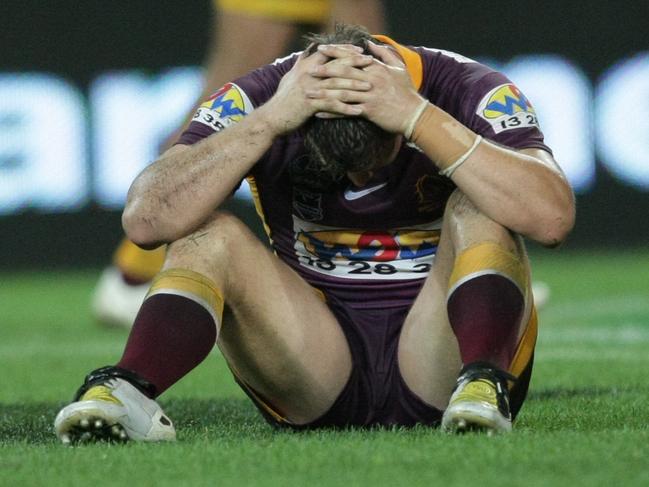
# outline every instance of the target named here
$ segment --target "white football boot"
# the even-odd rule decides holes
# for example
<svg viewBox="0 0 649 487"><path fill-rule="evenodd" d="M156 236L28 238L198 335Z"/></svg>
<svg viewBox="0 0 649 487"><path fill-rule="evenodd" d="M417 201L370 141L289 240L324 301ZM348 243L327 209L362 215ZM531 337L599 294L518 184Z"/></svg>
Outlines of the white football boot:
<svg viewBox="0 0 649 487"><path fill-rule="evenodd" d="M509 395L507 381L516 379L507 373L496 369L487 364L475 363L465 367L458 378L456 387L449 401L449 405L443 415L441 425L442 431L460 433L472 431L485 432L489 435L510 432L512 428L512 420L509 405Z"/></svg>
<svg viewBox="0 0 649 487"><path fill-rule="evenodd" d="M129 285L124 281L120 272L116 267L108 267L101 274L94 291L91 304L92 315L103 325L130 329L149 289L150 283L139 285Z"/></svg>
<svg viewBox="0 0 649 487"><path fill-rule="evenodd" d="M165 441L174 441L176 437L175 429L171 421L156 402L146 396L130 383L122 378L110 378L104 382L92 386L76 401L63 408L56 417L54 425L57 436L65 444L102 440L125 441L129 440L150 442Z"/></svg>

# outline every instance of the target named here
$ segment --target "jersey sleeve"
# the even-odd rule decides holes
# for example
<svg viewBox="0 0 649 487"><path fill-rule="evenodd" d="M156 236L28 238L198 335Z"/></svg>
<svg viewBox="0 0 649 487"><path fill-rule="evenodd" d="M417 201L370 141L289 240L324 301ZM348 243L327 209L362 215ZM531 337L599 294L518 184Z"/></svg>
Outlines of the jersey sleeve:
<svg viewBox="0 0 649 487"><path fill-rule="evenodd" d="M257 69L248 74L228 83L219 89L198 107L188 127L181 135L176 144L191 145L240 121L244 117L263 104L273 95L282 77L295 62L294 56L289 56L269 65Z"/></svg>
<svg viewBox="0 0 649 487"><path fill-rule="evenodd" d="M551 152L550 148L545 144L543 134L540 129L536 112L531 102L516 85L503 74L485 65L455 53L443 50L426 48L418 48L424 64L424 84L422 92L433 103L454 117L460 122L485 138L514 149L531 148L538 148Z"/></svg>
<svg viewBox="0 0 649 487"><path fill-rule="evenodd" d="M551 149L545 144L543 134L540 128L537 115L533 104L516 85L500 72L491 71L465 86L461 102L461 122L478 134L497 143L516 149L531 148L539 148L552 153Z"/></svg>
<svg viewBox="0 0 649 487"><path fill-rule="evenodd" d="M191 145L214 133L218 132L238 122L254 109L254 105L245 91L237 83L227 83L213 94L204 102L196 110L188 127L181 135L177 144Z"/></svg>

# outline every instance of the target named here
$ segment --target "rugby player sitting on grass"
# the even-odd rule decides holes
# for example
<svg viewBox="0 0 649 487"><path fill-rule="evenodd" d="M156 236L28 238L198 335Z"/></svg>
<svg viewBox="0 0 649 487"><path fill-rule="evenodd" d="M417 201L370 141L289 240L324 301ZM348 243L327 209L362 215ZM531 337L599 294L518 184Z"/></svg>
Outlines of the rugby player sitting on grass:
<svg viewBox="0 0 649 487"><path fill-rule="evenodd" d="M120 362L91 372L72 403L60 411L54 426L62 442L114 436L147 441L175 439L175 428L154 400L201 362L217 342L235 378L269 422L279 427L296 428L425 424L451 430L508 431L524 400L531 375L537 325L530 289L530 271L522 237L555 247L574 226L574 194L543 140L532 105L504 75L453 52L403 46L354 26L338 26L332 35L312 36L308 48L229 83L202 105L178 143L139 175L131 187L122 222L129 238L144 248L169 243L164 270L156 277L136 319ZM217 209L247 176L275 252L269 251L238 218Z"/></svg>

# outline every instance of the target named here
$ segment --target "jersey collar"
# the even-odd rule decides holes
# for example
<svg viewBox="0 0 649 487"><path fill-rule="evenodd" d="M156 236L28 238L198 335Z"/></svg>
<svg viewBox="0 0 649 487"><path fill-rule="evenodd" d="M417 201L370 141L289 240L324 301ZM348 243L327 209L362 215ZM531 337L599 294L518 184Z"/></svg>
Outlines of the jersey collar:
<svg viewBox="0 0 649 487"><path fill-rule="evenodd" d="M406 66L407 71L415 88L419 90L423 81L423 64L421 56L416 52L399 44L388 36L382 35L373 35L372 37L379 41L392 46L399 54L402 58Z"/></svg>

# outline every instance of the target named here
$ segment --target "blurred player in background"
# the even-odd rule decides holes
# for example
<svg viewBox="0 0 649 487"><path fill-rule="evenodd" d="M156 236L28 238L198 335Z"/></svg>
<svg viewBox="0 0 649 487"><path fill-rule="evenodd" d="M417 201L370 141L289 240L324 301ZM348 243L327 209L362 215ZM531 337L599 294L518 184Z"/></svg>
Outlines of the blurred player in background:
<svg viewBox="0 0 649 487"><path fill-rule="evenodd" d="M302 27L310 27L317 31L331 28L336 21L352 24L363 24L372 32L385 32L385 26L382 0L214 0L213 35L205 64L204 90L198 100L203 101L215 88L283 55ZM92 310L96 318L102 323L114 326L130 327L153 278L159 271L164 261L165 247L150 251L140 249L125 238L116 251L113 260L113 265L103 272L93 295ZM175 134L170 139L172 144L179 134ZM186 118L188 123L195 110Z"/></svg>
<svg viewBox="0 0 649 487"><path fill-rule="evenodd" d="M144 248L169 243L164 269L156 276L138 314L119 363L90 372L73 402L58 413L54 428L63 442L113 436L148 441L175 439L175 429L155 399L205 359L217 342L236 380L273 426L293 429L385 425L441 425L445 430L508 432L525 398L532 370L538 323L531 294L530 269L522 237L553 247L563 241L575 222L574 195L542 135L532 104L512 82L499 72L453 52L401 45L386 36L373 36L357 26L339 26L332 35L312 36L310 47L226 84L202 104L177 144L141 173L131 187L122 221L129 237ZM246 176L273 246L271 252L235 216L217 209Z"/></svg>

